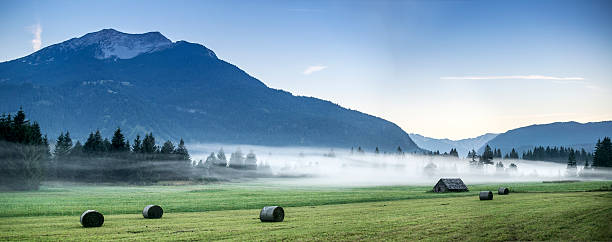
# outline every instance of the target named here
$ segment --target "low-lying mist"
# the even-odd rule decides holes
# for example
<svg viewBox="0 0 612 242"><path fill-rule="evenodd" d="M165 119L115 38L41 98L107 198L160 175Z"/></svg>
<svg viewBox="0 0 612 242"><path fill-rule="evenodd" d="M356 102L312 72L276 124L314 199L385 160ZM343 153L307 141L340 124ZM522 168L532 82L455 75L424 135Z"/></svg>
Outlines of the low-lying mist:
<svg viewBox="0 0 612 242"><path fill-rule="evenodd" d="M206 144L189 144L192 159L197 161L204 160L212 152L217 153L221 147L227 154L239 149L243 152L254 152L257 157L257 163L269 165L272 172L278 179L273 179L275 184L318 186L368 186L391 185L430 185L436 183L442 177L458 177L468 184L570 180L592 179L576 175L583 174L582 165L573 171L568 171L567 164L539 161L499 159L495 163L502 162L503 168L492 165L476 166L470 165L470 159L439 156L430 156L410 154L380 154L351 152L350 150L313 148L309 147L270 147L246 145ZM597 173L599 180L603 177L612 178L611 171L593 171L589 170L591 175ZM509 167L511 163L517 164L516 170Z"/></svg>

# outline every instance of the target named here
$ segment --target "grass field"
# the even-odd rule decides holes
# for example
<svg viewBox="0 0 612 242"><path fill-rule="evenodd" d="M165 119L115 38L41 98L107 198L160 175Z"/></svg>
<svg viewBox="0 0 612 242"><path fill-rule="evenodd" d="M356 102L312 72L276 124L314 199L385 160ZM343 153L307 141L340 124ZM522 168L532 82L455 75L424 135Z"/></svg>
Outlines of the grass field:
<svg viewBox="0 0 612 242"><path fill-rule="evenodd" d="M192 240L228 239L245 240L317 239L336 240L381 239L412 240L417 239L456 240L612 240L612 191L598 191L612 186L612 182L602 182L493 184L470 186L470 192L438 194L430 192L431 186L403 186L356 188L280 187L267 183L173 186L45 186L38 192L0 192L0 240L110 240L169 239ZM266 205L279 205L285 207L286 219L281 223L261 223L258 219L259 209ZM87 209L96 209L105 214L106 222L102 228L81 228L78 215ZM476 194L480 190L495 190L499 185L511 187L512 193L507 196L495 196L493 201L479 201ZM141 210L146 204L160 204L165 208L165 216L159 220L142 219Z"/></svg>

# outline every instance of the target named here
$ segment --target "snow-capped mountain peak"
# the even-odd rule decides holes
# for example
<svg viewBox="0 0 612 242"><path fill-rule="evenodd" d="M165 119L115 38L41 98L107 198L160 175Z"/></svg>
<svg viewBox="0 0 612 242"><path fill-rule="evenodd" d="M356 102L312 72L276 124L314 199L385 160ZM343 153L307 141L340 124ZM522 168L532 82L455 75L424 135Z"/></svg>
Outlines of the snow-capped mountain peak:
<svg viewBox="0 0 612 242"><path fill-rule="evenodd" d="M131 59L143 53L147 53L152 52L169 47L173 43L159 32L151 32L140 34L131 34L123 33L113 29L104 29L100 31L87 34L79 38L75 38L65 42L61 46L62 48L77 49L85 48L93 46L97 49L95 54L95 58L102 59L112 58L115 57L121 59Z"/></svg>

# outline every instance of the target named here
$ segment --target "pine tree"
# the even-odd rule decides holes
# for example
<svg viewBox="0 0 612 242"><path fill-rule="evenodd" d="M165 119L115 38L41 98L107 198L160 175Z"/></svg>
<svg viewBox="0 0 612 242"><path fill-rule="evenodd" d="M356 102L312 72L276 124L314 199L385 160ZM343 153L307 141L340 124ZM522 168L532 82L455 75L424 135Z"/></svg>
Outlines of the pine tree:
<svg viewBox="0 0 612 242"><path fill-rule="evenodd" d="M239 169L243 167L244 165L244 158L243 154L240 149L239 147L234 153L231 153L229 163L229 167L233 168L237 168Z"/></svg>
<svg viewBox="0 0 612 242"><path fill-rule="evenodd" d="M509 158L512 159L519 159L519 156L515 149L513 148L510 153Z"/></svg>
<svg viewBox="0 0 612 242"><path fill-rule="evenodd" d="M190 156L188 151L182 138L181 138L178 146L175 152L175 153L180 156L178 157L182 160L190 160Z"/></svg>
<svg viewBox="0 0 612 242"><path fill-rule="evenodd" d="M595 152L593 156L593 167L612 167L612 145L611 141L609 137L604 137L604 139L597 142Z"/></svg>
<svg viewBox="0 0 612 242"><path fill-rule="evenodd" d="M132 152L135 153L141 153L142 151L142 146L140 136L141 135L137 135L134 141L134 143L132 147Z"/></svg>
<svg viewBox="0 0 612 242"><path fill-rule="evenodd" d="M40 182L45 176L45 168L49 167L48 161L51 155L49 149L47 137L42 135L40 128L37 122L30 123L26 118L25 113L21 107L15 116L9 114L8 116L2 115L0 118L0 138L3 142L0 145L3 149L0 152L0 161L3 161L0 167L0 186L11 189L22 190L34 190L38 189Z"/></svg>
<svg viewBox="0 0 612 242"><path fill-rule="evenodd" d="M449 153L450 156L453 156L458 158L458 151L454 148L452 148Z"/></svg>
<svg viewBox="0 0 612 242"><path fill-rule="evenodd" d="M214 152L210 152L212 153L206 158L205 164L204 162L204 167L208 167L207 168L217 164L217 158Z"/></svg>
<svg viewBox="0 0 612 242"><path fill-rule="evenodd" d="M95 147L94 151L100 152L104 152L106 150L106 146L99 130L96 130L95 134L94 135L94 147Z"/></svg>
<svg viewBox="0 0 612 242"><path fill-rule="evenodd" d="M88 137L83 146L83 151L86 153L93 153L95 150L95 141L94 134L92 133L90 133Z"/></svg>
<svg viewBox="0 0 612 242"><path fill-rule="evenodd" d="M142 152L144 153L151 154L157 152L157 148L155 144L155 139L151 132L150 134L145 135L145 137L142 143Z"/></svg>
<svg viewBox="0 0 612 242"><path fill-rule="evenodd" d="M64 142L63 144L65 149L69 151L72 148L73 144L72 140L70 136L70 133L67 131L64 137Z"/></svg>
<svg viewBox="0 0 612 242"><path fill-rule="evenodd" d="M61 132L56 141L56 145L54 150L54 154L56 158L59 158L63 156L64 154L62 148L64 140L64 136L63 132Z"/></svg>
<svg viewBox="0 0 612 242"><path fill-rule="evenodd" d="M112 149L112 145L110 141L109 142L108 138L104 138L103 143L102 141L102 146L101 151L105 153L107 153L111 151Z"/></svg>
<svg viewBox="0 0 612 242"><path fill-rule="evenodd" d="M483 153L480 158L480 161L484 163L485 164L492 164L491 160L493 159L494 155L494 154L490 146L487 144Z"/></svg>
<svg viewBox="0 0 612 242"><path fill-rule="evenodd" d="M217 160L218 160L220 166L227 166L227 159L223 149L222 147L218 152L217 156Z"/></svg>
<svg viewBox="0 0 612 242"><path fill-rule="evenodd" d="M12 141L19 143L25 143L26 139L26 126L28 125L28 121L26 121L25 113L21 107L17 113L14 118L12 124L13 126L12 131L13 129L12 135L14 140Z"/></svg>
<svg viewBox="0 0 612 242"><path fill-rule="evenodd" d="M123 152L127 150L124 136L121 132L121 129L119 128L118 127L115 131L111 141L111 151L116 152Z"/></svg>
<svg viewBox="0 0 612 242"><path fill-rule="evenodd" d="M63 131L57 139L56 144L54 151L54 154L56 159L62 159L68 156L72 147L72 141L68 131L64 136Z"/></svg>
<svg viewBox="0 0 612 242"><path fill-rule="evenodd" d="M170 140L167 140L162 146L162 147L160 151L161 154L173 154L175 149L175 148L173 144Z"/></svg>
<svg viewBox="0 0 612 242"><path fill-rule="evenodd" d="M571 150L568 156L568 160L567 167L570 168L576 168L576 163L575 154L572 149L572 152Z"/></svg>

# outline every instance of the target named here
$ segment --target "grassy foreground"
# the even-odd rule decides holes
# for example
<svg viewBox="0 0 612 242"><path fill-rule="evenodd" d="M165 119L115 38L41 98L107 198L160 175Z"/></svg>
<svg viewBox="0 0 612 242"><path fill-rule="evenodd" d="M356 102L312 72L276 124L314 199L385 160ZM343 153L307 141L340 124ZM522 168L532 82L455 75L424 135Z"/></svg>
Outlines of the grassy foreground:
<svg viewBox="0 0 612 242"><path fill-rule="evenodd" d="M612 181L595 181L589 182L555 183L525 183L474 185L469 185L470 193L431 193L432 186L390 186L359 188L292 187L274 185L269 183L247 183L171 186L97 186L87 185L71 186L65 185L43 186L40 191L26 192L0 192L0 217L69 215L77 216L87 209L95 209L106 215L117 214L139 214L147 204L159 204L168 212L197 212L259 208L271 204L277 204L286 207L311 206L338 204L415 199L470 196L477 196L478 191L485 190L497 191L498 186L509 187L513 193L534 192L574 192L599 190L603 187L608 190L612 185Z"/></svg>
<svg viewBox="0 0 612 242"><path fill-rule="evenodd" d="M426 192L431 187L386 187L345 189L301 188L284 188L259 185L248 186L234 185L160 187L47 187L39 192L23 192L1 193L0 224L0 240L148 240L152 239L185 240L213 240L220 239L253 240L312 239L337 240L378 239L411 240L422 239L447 240L612 240L612 191L576 192L600 189L603 185L609 188L612 182L580 182L576 183L540 183L508 184L515 191L507 196L495 196L493 201L478 201L476 191L497 188L498 184L473 186L470 193L437 194ZM284 206L286 213L285 223L260 223L258 217L260 206L271 204ZM94 208L105 214L105 225L100 228L81 228L77 216L87 208ZM145 220L139 213L146 203L158 203L165 208L166 213L161 220Z"/></svg>

